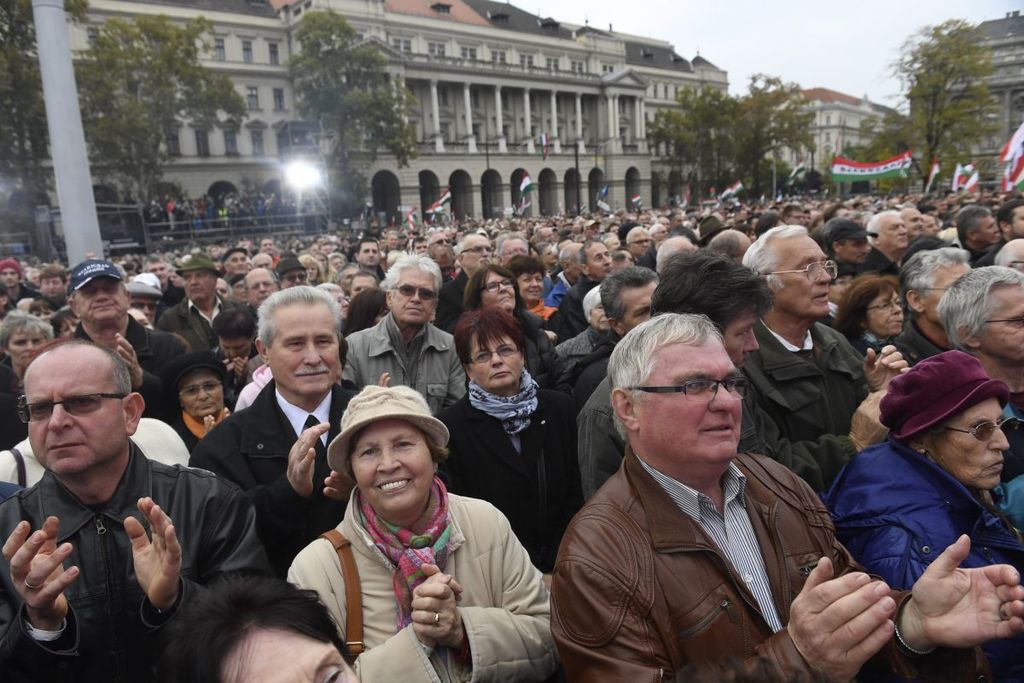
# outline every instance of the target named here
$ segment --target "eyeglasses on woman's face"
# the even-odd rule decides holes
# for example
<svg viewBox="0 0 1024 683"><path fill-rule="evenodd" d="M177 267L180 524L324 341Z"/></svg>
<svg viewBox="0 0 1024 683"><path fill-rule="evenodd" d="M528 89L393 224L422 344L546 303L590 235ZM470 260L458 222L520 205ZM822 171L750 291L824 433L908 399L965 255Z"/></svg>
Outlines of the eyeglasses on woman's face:
<svg viewBox="0 0 1024 683"><path fill-rule="evenodd" d="M946 430L969 434L976 439L982 442L988 442L993 436L997 428L1004 432L1013 431L1019 428L1020 420L1014 417L1007 417L997 421L987 420L979 423L968 429L946 426Z"/></svg>

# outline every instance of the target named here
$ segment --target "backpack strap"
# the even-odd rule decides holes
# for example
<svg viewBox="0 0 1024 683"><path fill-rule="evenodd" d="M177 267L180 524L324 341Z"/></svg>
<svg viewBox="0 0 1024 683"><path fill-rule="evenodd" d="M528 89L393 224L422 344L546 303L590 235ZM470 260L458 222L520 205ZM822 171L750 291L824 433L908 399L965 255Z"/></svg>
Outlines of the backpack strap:
<svg viewBox="0 0 1024 683"><path fill-rule="evenodd" d="M365 649L363 638L363 616L360 581L358 571L350 541L336 529L332 529L323 533L320 537L329 541L337 553L340 563L345 584L346 602L346 614L345 637L349 653L348 660L351 665Z"/></svg>
<svg viewBox="0 0 1024 683"><path fill-rule="evenodd" d="M27 488L27 477L24 457L20 451L13 446L10 450L15 460L17 472L17 484L23 488Z"/></svg>

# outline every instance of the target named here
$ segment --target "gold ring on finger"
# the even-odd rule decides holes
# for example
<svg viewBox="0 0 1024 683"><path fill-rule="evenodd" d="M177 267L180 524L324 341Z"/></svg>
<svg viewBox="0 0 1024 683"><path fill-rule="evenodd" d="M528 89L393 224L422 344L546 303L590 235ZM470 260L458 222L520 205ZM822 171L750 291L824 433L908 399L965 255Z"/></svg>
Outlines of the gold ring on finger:
<svg viewBox="0 0 1024 683"><path fill-rule="evenodd" d="M43 586L39 585L35 585L30 583L27 577L24 581L24 585L27 590L34 591L39 589Z"/></svg>

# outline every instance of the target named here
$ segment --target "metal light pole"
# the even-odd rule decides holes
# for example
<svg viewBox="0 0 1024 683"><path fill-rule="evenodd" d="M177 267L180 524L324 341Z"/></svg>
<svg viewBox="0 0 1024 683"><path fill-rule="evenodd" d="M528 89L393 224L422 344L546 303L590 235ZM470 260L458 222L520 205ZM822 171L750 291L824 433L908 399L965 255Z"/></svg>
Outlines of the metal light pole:
<svg viewBox="0 0 1024 683"><path fill-rule="evenodd" d="M32 0L32 5L53 165L69 264L73 265L85 259L89 252L102 259L103 251L81 118L67 30L67 21L63 0Z"/></svg>

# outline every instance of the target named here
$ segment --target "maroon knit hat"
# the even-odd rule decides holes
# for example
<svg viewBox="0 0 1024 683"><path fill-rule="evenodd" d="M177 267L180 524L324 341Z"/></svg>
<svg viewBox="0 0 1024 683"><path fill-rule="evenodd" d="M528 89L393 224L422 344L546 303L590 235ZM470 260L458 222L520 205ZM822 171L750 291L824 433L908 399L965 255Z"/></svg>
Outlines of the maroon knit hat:
<svg viewBox="0 0 1024 683"><path fill-rule="evenodd" d="M925 359L906 372L893 379L880 403L880 419L897 440L905 441L921 434L968 408L989 398L997 398L1003 407L1009 401L1009 388L1003 381L990 379L977 359L964 352L953 350Z"/></svg>
<svg viewBox="0 0 1024 683"><path fill-rule="evenodd" d="M0 261L0 271L8 269L14 269L17 273L20 278L22 274L21 266L18 261L12 258L7 258Z"/></svg>

